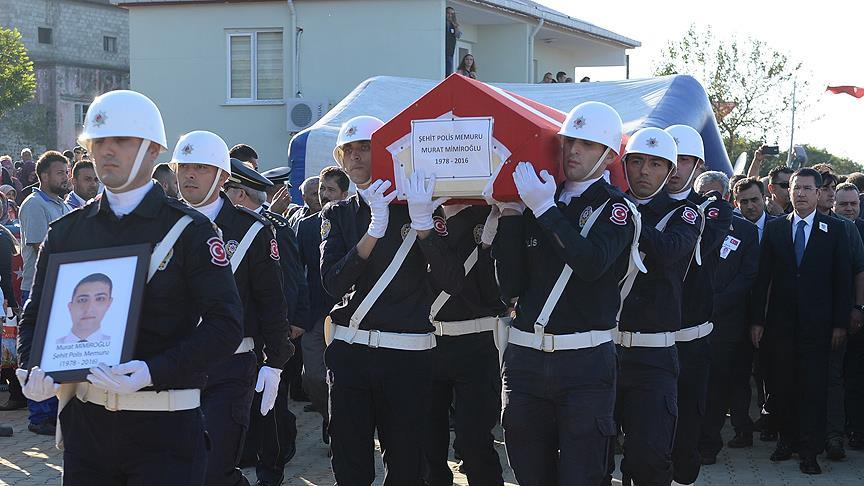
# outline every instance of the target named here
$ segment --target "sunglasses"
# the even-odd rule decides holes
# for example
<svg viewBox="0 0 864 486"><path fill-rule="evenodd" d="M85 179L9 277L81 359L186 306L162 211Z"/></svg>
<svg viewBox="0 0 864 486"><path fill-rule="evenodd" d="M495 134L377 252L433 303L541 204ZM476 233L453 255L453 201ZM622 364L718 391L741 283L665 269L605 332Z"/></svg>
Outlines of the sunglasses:
<svg viewBox="0 0 864 486"><path fill-rule="evenodd" d="M784 189L789 189L790 185L790 183L788 182L779 182L777 183L773 183L772 185L778 186Z"/></svg>

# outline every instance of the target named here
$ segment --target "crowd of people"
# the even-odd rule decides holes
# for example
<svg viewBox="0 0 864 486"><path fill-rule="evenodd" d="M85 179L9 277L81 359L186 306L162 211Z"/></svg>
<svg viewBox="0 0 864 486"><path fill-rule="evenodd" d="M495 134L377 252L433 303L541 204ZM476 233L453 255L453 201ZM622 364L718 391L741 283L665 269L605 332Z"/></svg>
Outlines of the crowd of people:
<svg viewBox="0 0 864 486"><path fill-rule="evenodd" d="M154 163L169 148L158 108L145 95L113 90L92 103L77 147L67 155L53 150L18 165L3 157L4 179L20 199L20 210L0 191L3 218L21 234L0 232L0 280L7 305L19 316L18 370L3 375L11 390L6 409L29 407L32 432L57 435L64 450L64 484L246 484L239 467L256 467L258 485L282 484L285 466L295 453L296 426L287 399L307 395L309 410L319 413L337 484L371 484L375 477L373 440L377 431L385 466L385 485L452 485L447 458L452 444L470 484L504 485L492 430L501 421L510 465L522 485L610 484L618 453L625 485L693 484L723 447L751 448L754 434L777 443L771 461L785 461L797 453L802 473L820 474L817 455L842 460L845 446L864 450L864 245L858 186L864 175L840 176L828 164L796 170L776 168L763 180L706 170L702 137L692 127L643 128L631 135L622 149L623 125L616 110L600 102L584 102L569 112L561 128L561 183L528 161L508 164L519 196L517 201L495 201L491 181L483 194L487 204L469 206L432 198L436 178L422 173L398 174L407 204L396 203L391 181L372 180L371 137L384 122L365 115L344 122L333 150L334 164L302 182L302 205L291 203L289 167L258 173L258 153L245 143L230 148L218 134L198 130L183 135L173 148L170 164ZM85 383L59 385L30 359L49 255L139 243L153 247L133 361L91 368ZM8 265L19 243L24 262L19 296L15 293ZM622 164L626 193L609 181L613 164ZM725 445L720 436L729 412L735 437ZM749 414L753 388L762 413L755 422Z"/></svg>

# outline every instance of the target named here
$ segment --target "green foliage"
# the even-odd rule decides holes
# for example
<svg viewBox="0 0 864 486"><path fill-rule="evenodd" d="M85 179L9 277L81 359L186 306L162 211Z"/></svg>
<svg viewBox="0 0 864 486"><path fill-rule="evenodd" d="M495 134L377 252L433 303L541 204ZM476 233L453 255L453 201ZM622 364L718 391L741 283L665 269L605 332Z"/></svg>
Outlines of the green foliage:
<svg viewBox="0 0 864 486"><path fill-rule="evenodd" d="M8 29L0 27L0 117L32 99L36 89L36 78L34 73L33 64L28 55L20 34L17 29Z"/></svg>

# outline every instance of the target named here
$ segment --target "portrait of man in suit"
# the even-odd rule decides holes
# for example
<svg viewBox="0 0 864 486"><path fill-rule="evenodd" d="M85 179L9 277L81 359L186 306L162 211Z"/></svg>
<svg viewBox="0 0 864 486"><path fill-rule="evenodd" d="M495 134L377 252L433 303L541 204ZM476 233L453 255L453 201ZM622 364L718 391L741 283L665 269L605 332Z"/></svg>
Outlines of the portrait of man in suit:
<svg viewBox="0 0 864 486"><path fill-rule="evenodd" d="M94 273L85 277L76 284L70 301L67 305L72 323L72 327L69 334L58 339L56 344L67 344L71 343L109 341L112 337L101 332L102 320L113 302L112 293L113 285L111 279L103 273Z"/></svg>

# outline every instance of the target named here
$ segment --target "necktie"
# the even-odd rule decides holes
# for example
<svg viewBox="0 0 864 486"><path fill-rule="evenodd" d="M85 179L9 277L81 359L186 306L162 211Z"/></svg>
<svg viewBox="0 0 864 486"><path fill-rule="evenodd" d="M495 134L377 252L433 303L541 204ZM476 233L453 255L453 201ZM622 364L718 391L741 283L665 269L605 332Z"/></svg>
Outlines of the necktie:
<svg viewBox="0 0 864 486"><path fill-rule="evenodd" d="M803 220L800 220L797 225L794 242L794 248L797 266L798 265L799 267L803 258L805 247L805 234L804 230L807 223Z"/></svg>

